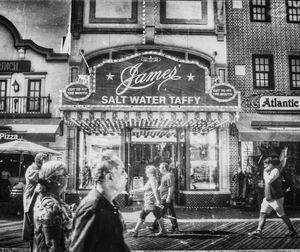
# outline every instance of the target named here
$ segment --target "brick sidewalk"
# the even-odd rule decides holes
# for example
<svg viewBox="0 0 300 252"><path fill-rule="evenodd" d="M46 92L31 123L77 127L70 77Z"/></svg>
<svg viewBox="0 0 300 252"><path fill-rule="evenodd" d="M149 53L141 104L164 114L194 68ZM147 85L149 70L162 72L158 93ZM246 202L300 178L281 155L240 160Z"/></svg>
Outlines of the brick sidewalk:
<svg viewBox="0 0 300 252"><path fill-rule="evenodd" d="M225 209L176 209L177 211L180 232L176 234L170 234L165 237L155 237L146 227L151 225L154 219L151 213L147 218L146 223L140 233L140 237L135 238L126 233L125 236L126 241L133 252L148 251L217 251L221 251L226 250L226 252L233 251L262 251L267 250L272 251L300 251L300 236L292 239L284 237L284 234L287 230L280 219L274 217L268 220L264 231L264 235L262 239L255 239L248 236L248 232L256 229L258 211L253 211L249 212L237 209L223 208ZM0 221L0 251L29 251L28 243L21 240L22 220L14 218ZM139 209L127 209L121 209L128 229L133 228L139 215ZM300 233L300 211L289 212L296 229ZM165 219L166 227L170 228L170 221Z"/></svg>

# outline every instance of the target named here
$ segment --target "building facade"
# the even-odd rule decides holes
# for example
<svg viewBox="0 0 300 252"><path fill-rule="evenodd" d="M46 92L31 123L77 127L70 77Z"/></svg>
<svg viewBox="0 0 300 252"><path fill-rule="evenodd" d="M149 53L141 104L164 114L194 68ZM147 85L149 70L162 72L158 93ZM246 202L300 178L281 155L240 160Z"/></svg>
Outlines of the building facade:
<svg viewBox="0 0 300 252"><path fill-rule="evenodd" d="M256 195L252 195L252 201L263 188L262 179L262 159L270 155L287 155L287 161L285 171L285 179L290 188L286 193L286 204L295 207L300 205L299 198L300 181L299 144L299 126L300 120L299 113L300 65L300 47L299 40L300 10L299 1L289 1L281 0L267 1L229 0L227 6L227 40L228 62L228 81L242 92L242 111L236 128L233 127L235 138L231 145L232 175L244 173L252 178L252 187L256 189ZM235 190L236 194L241 196L242 192L236 180L232 186ZM238 151L239 156L235 155Z"/></svg>
<svg viewBox="0 0 300 252"><path fill-rule="evenodd" d="M112 149L122 158L129 176L128 189L137 187L145 183L145 167L149 164L156 165L160 162L168 162L174 171L176 179L175 195L177 204L193 207L223 206L229 205L231 192L230 171L230 124L235 121L240 110L240 94L233 86L227 83L227 57L225 1L221 0L209 1L175 1L171 0L151 1L122 0L112 3L111 1L76 0L72 2L71 30L72 38L70 56L70 83L63 89L60 109L64 114L66 145L66 160L71 173L69 184L69 197L79 197L91 188L91 168L103 150ZM119 200L126 205L127 197L123 196ZM140 200L140 195L134 195L134 200Z"/></svg>
<svg viewBox="0 0 300 252"><path fill-rule="evenodd" d="M0 53L1 57L0 62L0 144L19 139L24 139L56 150L64 153L65 147L62 121L58 107L60 99L59 91L68 80L68 46L65 44L69 19L70 5L67 1L55 1L55 4L37 1L0 1ZM19 181L19 176L23 178L26 168L33 162L33 156L25 156L24 160L20 160L20 154L0 154L0 169L9 171L11 186ZM19 162L23 163L22 168L19 172ZM60 10L56 10L59 6Z"/></svg>

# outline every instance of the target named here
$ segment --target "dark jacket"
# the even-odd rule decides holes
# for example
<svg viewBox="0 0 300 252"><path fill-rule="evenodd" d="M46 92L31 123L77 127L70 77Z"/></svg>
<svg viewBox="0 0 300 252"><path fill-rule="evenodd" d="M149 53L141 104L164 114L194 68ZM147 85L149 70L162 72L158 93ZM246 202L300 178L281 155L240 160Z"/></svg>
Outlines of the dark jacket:
<svg viewBox="0 0 300 252"><path fill-rule="evenodd" d="M82 201L77 209L73 226L74 230L70 247L70 252L94 252L98 251L105 252L128 252L130 251L123 238L123 223L121 215L119 212L117 207L112 205L106 198L95 189L92 189L89 193Z"/></svg>

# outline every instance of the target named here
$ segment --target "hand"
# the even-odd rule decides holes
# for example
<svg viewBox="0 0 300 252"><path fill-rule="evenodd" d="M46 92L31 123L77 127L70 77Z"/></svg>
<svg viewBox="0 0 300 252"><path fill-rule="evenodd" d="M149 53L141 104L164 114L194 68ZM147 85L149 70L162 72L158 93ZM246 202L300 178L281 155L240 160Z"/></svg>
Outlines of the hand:
<svg viewBox="0 0 300 252"><path fill-rule="evenodd" d="M170 203L171 201L171 199L167 198L166 201L166 203Z"/></svg>

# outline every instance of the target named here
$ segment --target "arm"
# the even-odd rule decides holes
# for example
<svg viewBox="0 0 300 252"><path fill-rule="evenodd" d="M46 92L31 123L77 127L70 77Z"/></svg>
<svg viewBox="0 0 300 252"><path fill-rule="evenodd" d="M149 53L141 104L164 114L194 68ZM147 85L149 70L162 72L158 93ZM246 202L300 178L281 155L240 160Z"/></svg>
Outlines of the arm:
<svg viewBox="0 0 300 252"><path fill-rule="evenodd" d="M157 204L160 204L160 198L158 192L158 184L156 179L155 178L151 178L150 182L151 188L154 194L156 201Z"/></svg>
<svg viewBox="0 0 300 252"><path fill-rule="evenodd" d="M174 176L170 176L169 180L168 181L169 186L168 190L168 194L166 200L167 203L170 203L173 196L174 190L174 178L175 180Z"/></svg>
<svg viewBox="0 0 300 252"><path fill-rule="evenodd" d="M61 247L61 241L62 231L60 226L56 225L51 226L47 226L43 225L43 231L45 239L45 243L47 247L49 252L60 252L65 250Z"/></svg>
<svg viewBox="0 0 300 252"><path fill-rule="evenodd" d="M73 232L70 247L70 251L75 252L84 252L85 247L86 243L96 242L91 240L94 240L92 239L88 239L93 231L93 223L95 223L95 217L96 219L95 212L86 210L87 211L82 211L77 212L77 215L73 225Z"/></svg>
<svg viewBox="0 0 300 252"><path fill-rule="evenodd" d="M266 171L266 168L264 171L264 177L265 183L269 184L276 180L279 177L280 173L278 169L276 168L272 169L270 172Z"/></svg>

